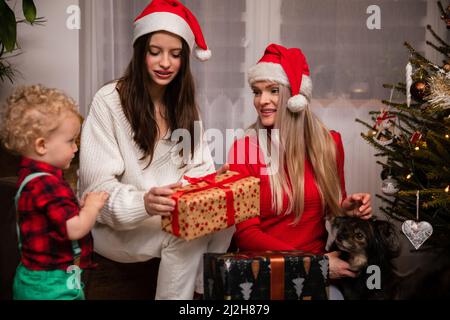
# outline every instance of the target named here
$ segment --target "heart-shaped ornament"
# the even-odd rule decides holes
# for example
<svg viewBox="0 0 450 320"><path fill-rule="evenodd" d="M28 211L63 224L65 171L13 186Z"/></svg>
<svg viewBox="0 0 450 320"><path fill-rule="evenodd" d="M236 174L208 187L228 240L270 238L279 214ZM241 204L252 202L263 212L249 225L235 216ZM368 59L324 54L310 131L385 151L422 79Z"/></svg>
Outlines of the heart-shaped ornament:
<svg viewBox="0 0 450 320"><path fill-rule="evenodd" d="M413 245L417 251L420 247L433 233L433 229L430 223L423 221L418 223L412 220L406 220L402 225L402 231Z"/></svg>

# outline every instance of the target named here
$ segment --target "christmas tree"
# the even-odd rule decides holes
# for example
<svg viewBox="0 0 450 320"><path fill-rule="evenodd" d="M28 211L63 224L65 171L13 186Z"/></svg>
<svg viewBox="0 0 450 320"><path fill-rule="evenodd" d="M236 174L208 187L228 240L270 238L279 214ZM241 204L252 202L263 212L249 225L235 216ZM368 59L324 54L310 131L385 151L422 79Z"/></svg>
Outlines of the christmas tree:
<svg viewBox="0 0 450 320"><path fill-rule="evenodd" d="M376 195L382 199L383 206L379 209L389 216L401 221L408 221L403 224L403 233L406 227L413 228L414 236L419 239L410 239L417 249L426 239L429 248L441 248L450 246L450 72L450 45L436 34L431 27L427 26L428 31L432 34L437 44L426 41L428 45L442 53L444 59L442 64L435 64L427 59L406 42L405 45L411 54L406 70L406 83L400 82L394 85L384 85L385 89L391 89L391 99L382 101L384 106L383 110L369 112L373 125L356 118L356 121L366 126L370 132L361 134L365 140L380 152L375 155L381 159L376 162L382 166L382 195ZM445 11L439 1L438 5L448 29L450 25L450 5ZM403 98L400 103L391 101L394 92L401 94ZM427 240L431 232L431 228L427 223L432 225L432 237Z"/></svg>

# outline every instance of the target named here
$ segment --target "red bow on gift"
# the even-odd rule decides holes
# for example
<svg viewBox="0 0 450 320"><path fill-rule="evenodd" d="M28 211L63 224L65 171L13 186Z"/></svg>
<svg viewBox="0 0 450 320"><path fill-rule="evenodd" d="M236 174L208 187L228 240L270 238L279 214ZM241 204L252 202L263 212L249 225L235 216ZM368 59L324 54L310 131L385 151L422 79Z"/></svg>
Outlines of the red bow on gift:
<svg viewBox="0 0 450 320"><path fill-rule="evenodd" d="M186 176L182 177L188 182L191 184L195 184L201 182L205 182L209 184L215 184L216 182L217 173L214 172L214 173L207 175L203 177L195 178Z"/></svg>

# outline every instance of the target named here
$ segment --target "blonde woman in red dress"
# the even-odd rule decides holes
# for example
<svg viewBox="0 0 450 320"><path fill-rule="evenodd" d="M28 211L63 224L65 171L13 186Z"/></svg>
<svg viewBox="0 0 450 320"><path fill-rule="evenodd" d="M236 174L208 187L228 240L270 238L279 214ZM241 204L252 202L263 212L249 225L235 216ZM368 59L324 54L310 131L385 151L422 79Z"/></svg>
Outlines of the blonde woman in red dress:
<svg viewBox="0 0 450 320"><path fill-rule="evenodd" d="M249 174L261 178L261 215L236 225L235 242L240 250L302 250L316 254L325 254L329 257L330 279L355 276L348 263L339 258L339 252L325 252L328 233L325 226L327 218L344 214L359 216L362 219L369 219L372 214L370 194L364 193L346 195L344 176L344 151L340 134L334 131L329 131L319 119L311 112L310 105L312 86L306 59L301 50L296 48L289 49L272 43L267 48L261 60L249 70L248 77L254 96L254 105L259 117L243 139L236 141L229 153L230 170ZM331 298L340 298L334 295L332 290Z"/></svg>

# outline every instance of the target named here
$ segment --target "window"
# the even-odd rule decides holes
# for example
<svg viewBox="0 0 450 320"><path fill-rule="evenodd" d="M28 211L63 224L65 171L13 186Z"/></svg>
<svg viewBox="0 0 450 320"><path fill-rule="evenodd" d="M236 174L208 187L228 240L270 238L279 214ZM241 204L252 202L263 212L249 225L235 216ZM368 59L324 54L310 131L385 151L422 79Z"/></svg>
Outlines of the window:
<svg viewBox="0 0 450 320"><path fill-rule="evenodd" d="M386 0L380 1L356 0L336 0L314 1L282 0L281 13L281 41L285 46L302 48L308 59L314 83L314 98L324 99L342 96L352 99L388 98L389 92L382 87L382 83L396 83L404 80L403 76L408 57L408 50L402 44L406 40L418 50L424 50L425 34L425 19L427 15L427 0ZM370 15L366 13L367 8L374 3L379 6L381 13L381 29L368 30L366 23L367 19Z"/></svg>

